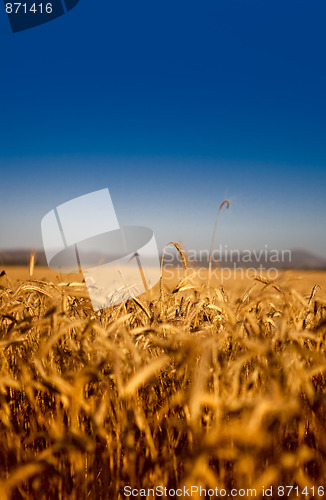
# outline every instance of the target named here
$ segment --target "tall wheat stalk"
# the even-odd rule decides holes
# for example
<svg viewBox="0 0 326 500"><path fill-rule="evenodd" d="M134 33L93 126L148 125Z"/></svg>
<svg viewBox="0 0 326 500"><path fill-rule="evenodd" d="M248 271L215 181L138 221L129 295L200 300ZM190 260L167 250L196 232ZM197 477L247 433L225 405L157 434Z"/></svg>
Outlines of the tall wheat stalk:
<svg viewBox="0 0 326 500"><path fill-rule="evenodd" d="M218 225L219 215L224 205L225 206L226 204L226 208L229 209L230 204L228 200L224 200L221 204L218 210L215 221L212 236L210 247L209 256L208 276L207 279L207 287L209 290L211 279L212 258L213 253L215 240L217 225Z"/></svg>

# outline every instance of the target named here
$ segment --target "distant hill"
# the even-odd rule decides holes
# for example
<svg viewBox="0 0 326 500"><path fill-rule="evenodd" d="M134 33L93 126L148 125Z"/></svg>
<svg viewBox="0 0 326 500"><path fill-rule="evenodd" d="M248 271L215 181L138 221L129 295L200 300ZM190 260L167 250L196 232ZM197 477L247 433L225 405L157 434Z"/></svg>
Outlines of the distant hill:
<svg viewBox="0 0 326 500"><path fill-rule="evenodd" d="M277 258L273 251L251 251L243 252L235 250L213 260L213 266L230 267L258 267L261 265L265 268L274 267L278 269L326 270L326 258L320 257L312 253L302 249L292 249L294 250L284 252L284 259ZM29 264L30 256L30 251L22 249L0 251L0 265L24 266ZM195 266L208 266L208 257L207 253L201 260L193 256L189 252L189 263ZM47 266L47 263L44 251L40 250L36 252L36 260L35 265L40 266ZM177 266L182 264L181 260L177 252L172 252L167 260L168 264ZM199 251L196 255L200 255Z"/></svg>
<svg viewBox="0 0 326 500"><path fill-rule="evenodd" d="M230 267L257 268L261 266L265 268L313 270L326 270L326 257L324 258L302 249L294 249L292 250L280 251L276 252L275 250L269 251L264 250L242 251L233 250L221 255L215 254L212 261L212 267L220 266L221 267ZM209 261L208 252L199 252L194 255L190 252L187 256L189 263L196 266L208 267ZM182 261L178 253L172 249L170 254L165 258L165 262L174 265L182 266Z"/></svg>
<svg viewBox="0 0 326 500"><path fill-rule="evenodd" d="M12 250L8 250L0 251L0 266L3 265L24 266L29 264L30 258L30 250L20 249L16 249ZM43 266L47 266L47 263L44 251L36 251L36 265Z"/></svg>
<svg viewBox="0 0 326 500"><path fill-rule="evenodd" d="M231 251L217 259L213 260L212 266L229 267L242 267L247 268L251 267L256 268L260 266L264 268L315 270L326 270L326 258L320 257L312 253L302 249L295 249L291 250L281 251L276 252L275 250L269 251L256 250L250 251ZM196 265L208 266L208 256L199 261L192 262Z"/></svg>
<svg viewBox="0 0 326 500"><path fill-rule="evenodd" d="M301 249L297 249L292 251L291 267L295 269L315 269L319 270L326 269L326 258L323 258Z"/></svg>

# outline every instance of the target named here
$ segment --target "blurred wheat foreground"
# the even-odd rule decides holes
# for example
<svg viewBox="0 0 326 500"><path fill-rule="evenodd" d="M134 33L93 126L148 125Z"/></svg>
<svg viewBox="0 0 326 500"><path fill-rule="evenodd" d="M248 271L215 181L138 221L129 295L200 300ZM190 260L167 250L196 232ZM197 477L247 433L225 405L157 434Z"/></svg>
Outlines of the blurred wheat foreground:
<svg viewBox="0 0 326 500"><path fill-rule="evenodd" d="M138 490L162 486L170 490L191 485L229 490L256 488L258 498L263 498L263 487L290 485L297 487L288 498L318 498L316 487L324 485L326 477L326 399L325 390L326 360L326 310L325 275L321 273L297 281L294 274L283 273L273 282L259 276L245 284L235 280L219 285L218 280L199 280L195 271L173 282L163 278L160 285L150 293L117 306L93 313L84 283L50 276L14 279L14 271L8 268L0 279L1 368L0 379L0 499L79 499L123 499L126 484Z"/></svg>

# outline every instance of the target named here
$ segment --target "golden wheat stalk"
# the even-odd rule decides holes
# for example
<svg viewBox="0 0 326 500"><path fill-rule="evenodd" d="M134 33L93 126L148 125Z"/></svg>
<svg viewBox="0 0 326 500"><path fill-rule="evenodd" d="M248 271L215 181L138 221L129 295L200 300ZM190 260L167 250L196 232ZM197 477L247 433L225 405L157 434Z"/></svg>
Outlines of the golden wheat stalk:
<svg viewBox="0 0 326 500"><path fill-rule="evenodd" d="M217 213L216 218L214 225L211 242L210 246L209 257L208 275L207 280L207 287L209 290L211 278L212 258L217 227L218 223L219 215L224 205L228 210L230 205L230 204L228 200L224 200L220 205Z"/></svg>

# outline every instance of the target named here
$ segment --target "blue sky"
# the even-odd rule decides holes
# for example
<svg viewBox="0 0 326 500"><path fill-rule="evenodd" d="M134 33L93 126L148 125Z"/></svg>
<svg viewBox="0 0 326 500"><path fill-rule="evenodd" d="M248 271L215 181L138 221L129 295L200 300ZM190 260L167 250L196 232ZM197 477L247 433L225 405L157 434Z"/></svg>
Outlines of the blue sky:
<svg viewBox="0 0 326 500"><path fill-rule="evenodd" d="M326 257L325 215L326 211L326 102L325 31L326 5L322 0L281 2L220 0L152 2L126 0L122 2L81 0L69 14L40 27L12 35L4 10L0 12L1 63L0 156L0 248L41 247L40 220L46 212L63 202L96 189L109 187L120 223L145 225L154 229L160 248L170 240L180 241L187 249L208 248L217 207L227 197L231 203L231 209L221 217L216 245L225 244L232 248L304 248Z"/></svg>

